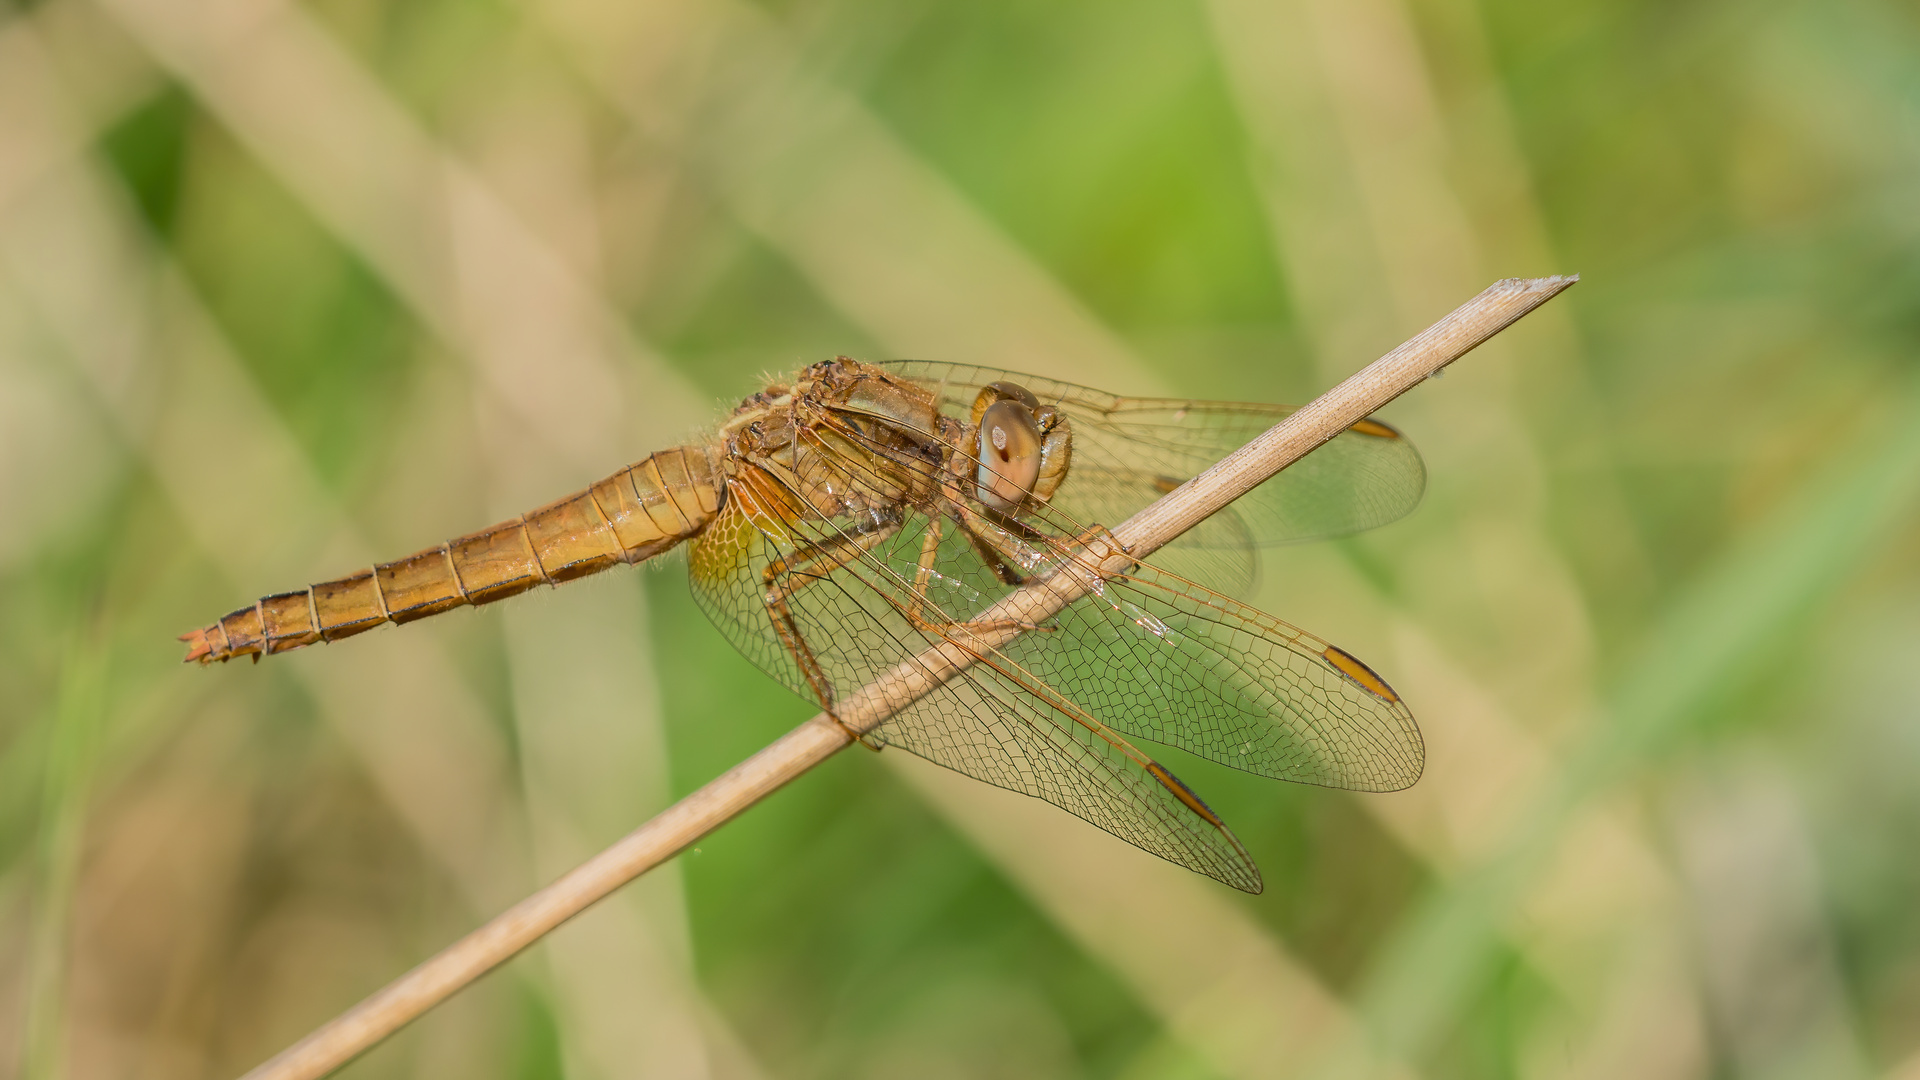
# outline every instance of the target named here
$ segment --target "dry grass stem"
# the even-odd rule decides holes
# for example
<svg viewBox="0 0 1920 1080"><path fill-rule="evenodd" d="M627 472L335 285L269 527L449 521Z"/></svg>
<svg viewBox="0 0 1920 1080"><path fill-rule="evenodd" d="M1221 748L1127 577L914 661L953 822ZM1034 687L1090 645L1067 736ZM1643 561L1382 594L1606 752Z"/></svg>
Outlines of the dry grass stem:
<svg viewBox="0 0 1920 1080"><path fill-rule="evenodd" d="M249 1073L244 1080L311 1080L331 1072L618 888L675 855L777 789L851 744L846 728L869 730L971 664L971 656L954 645L931 648L847 699L837 719L817 715L632 832L620 841L422 964ZM1419 335L1349 378L1197 477L1115 528L1111 535L1127 551L1108 553L1101 569L1116 572L1133 559L1148 555L1325 442L1482 343L1578 280L1572 276L1506 280L1496 283ZM1020 589L980 619L1040 622L1080 595L1056 582L1049 587Z"/></svg>

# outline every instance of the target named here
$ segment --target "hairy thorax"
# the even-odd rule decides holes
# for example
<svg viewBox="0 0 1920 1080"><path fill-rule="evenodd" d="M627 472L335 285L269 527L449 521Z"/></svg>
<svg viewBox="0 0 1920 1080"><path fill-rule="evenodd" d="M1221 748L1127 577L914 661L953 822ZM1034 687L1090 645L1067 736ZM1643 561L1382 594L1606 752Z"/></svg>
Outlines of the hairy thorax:
<svg viewBox="0 0 1920 1080"><path fill-rule="evenodd" d="M738 478L744 469L758 469L776 479L793 509L828 518L879 514L904 503L929 508L948 485L953 448L965 440L965 426L939 414L935 397L925 389L890 376L884 369L842 358L804 368L790 386L774 385L744 400L720 430L729 475Z"/></svg>

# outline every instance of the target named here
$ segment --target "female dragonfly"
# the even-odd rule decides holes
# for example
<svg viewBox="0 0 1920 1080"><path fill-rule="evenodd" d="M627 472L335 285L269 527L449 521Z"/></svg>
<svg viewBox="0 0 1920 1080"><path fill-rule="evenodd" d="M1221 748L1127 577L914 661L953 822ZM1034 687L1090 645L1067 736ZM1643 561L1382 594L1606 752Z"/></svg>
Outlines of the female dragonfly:
<svg viewBox="0 0 1920 1080"><path fill-rule="evenodd" d="M1410 712L1387 683L1351 654L1231 598L1251 584L1255 546L1351 533L1398 519L1419 501L1426 477L1419 454L1393 427L1365 419L1142 563L1096 569L1087 542L1253 438L1291 411L1287 406L1125 398L1032 376L927 361L869 365L840 357L748 396L708 441L658 452L579 492L515 519L350 576L267 597L183 636L192 662L285 652L646 560L688 542L690 580L699 605L746 657L833 716L838 702L942 645L968 659L858 737L874 748L894 745L981 780L1044 799L1146 850L1250 893L1261 890L1259 871L1231 831L1191 790L1129 740L1164 743L1261 776L1355 790L1396 791L1419 778L1425 751ZM1091 585L1039 622L997 618L1009 594L1074 572Z"/></svg>

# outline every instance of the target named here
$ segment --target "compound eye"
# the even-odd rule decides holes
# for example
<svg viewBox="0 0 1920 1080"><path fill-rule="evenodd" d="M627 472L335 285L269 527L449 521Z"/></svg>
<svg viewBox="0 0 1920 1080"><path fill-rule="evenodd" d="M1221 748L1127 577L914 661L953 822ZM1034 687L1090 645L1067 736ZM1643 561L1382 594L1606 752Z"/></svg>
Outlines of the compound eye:
<svg viewBox="0 0 1920 1080"><path fill-rule="evenodd" d="M1024 405L1031 411L1039 408L1038 400L1033 394L1021 385L1010 382L994 382L984 386L977 395L971 410L971 421L977 425L981 422L984 412L995 403L1004 400L1016 401Z"/></svg>
<svg viewBox="0 0 1920 1080"><path fill-rule="evenodd" d="M981 503L996 511L1007 514L1017 513L1037 480L1041 463L1041 436L1029 407L1015 399L1003 399L988 407L981 416L978 431L976 496Z"/></svg>
<svg viewBox="0 0 1920 1080"><path fill-rule="evenodd" d="M1008 399L1018 401L1032 410L1040 407L1037 398L1023 386L1015 383L1002 381L989 384L982 389L991 393L998 399Z"/></svg>

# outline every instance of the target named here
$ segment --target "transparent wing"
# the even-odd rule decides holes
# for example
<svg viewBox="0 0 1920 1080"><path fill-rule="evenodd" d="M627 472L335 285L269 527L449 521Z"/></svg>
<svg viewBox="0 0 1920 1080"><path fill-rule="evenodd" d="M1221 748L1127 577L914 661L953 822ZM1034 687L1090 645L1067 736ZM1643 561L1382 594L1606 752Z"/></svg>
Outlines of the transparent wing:
<svg viewBox="0 0 1920 1080"><path fill-rule="evenodd" d="M742 652L785 685L827 707L941 642L955 642L981 662L908 705L870 737L875 743L896 746L977 779L1046 800L1154 854L1249 892L1261 891L1258 870L1226 825L1177 779L1043 680L959 625L957 614L985 600L976 586L1005 590L970 550L973 568L957 559L934 579L925 603L914 590L930 519L907 508L893 513L853 512L825 520L808 517L779 491L776 479L748 468L730 484L728 505L691 551L690 576L697 602ZM804 658L783 638L782 617L801 634ZM778 611L766 603L771 588L783 598Z"/></svg>
<svg viewBox="0 0 1920 1080"><path fill-rule="evenodd" d="M1115 525L1257 436L1294 411L1291 406L1120 397L1097 390L1015 372L927 361L899 361L880 365L937 393L945 414L965 418L980 388L998 380L1018 383L1068 416L1073 428L1073 465L1053 503L1073 520ZM1176 542L1177 546L1230 549L1350 535L1397 520L1415 508L1424 492L1425 468L1417 450L1395 428L1369 419L1344 432Z"/></svg>
<svg viewBox="0 0 1920 1080"><path fill-rule="evenodd" d="M730 482L727 510L693 546L692 577L700 604L743 652L785 684L827 707L943 642L978 661L959 677L906 707L871 736L982 780L1046 799L1156 854L1239 887L1257 889L1258 875L1227 827L1183 785L1126 741L1125 735L1160 741L1260 775L1338 787L1385 791L1410 784L1421 772L1422 747L1410 714L1387 685L1351 655L1244 605L1152 567L1135 567L1003 647L983 615L1022 579L1043 579L1079 556L1080 527L1049 506L1014 524L975 520L976 536L965 535L955 520L896 499L861 499L859 492L900 491L899 477L855 447L812 456L808 478L783 478L749 465ZM841 511L825 518L802 505L799 490L844 492Z"/></svg>
<svg viewBox="0 0 1920 1080"><path fill-rule="evenodd" d="M1127 735L1174 746L1222 764L1277 779L1359 791L1394 791L1413 785L1424 768L1424 747L1411 713L1384 680L1344 650L1248 606L1145 564L1074 604L1052 622L1053 632L1024 635L1004 647L1009 656Z"/></svg>
<svg viewBox="0 0 1920 1080"><path fill-rule="evenodd" d="M1424 768L1424 744L1410 711L1385 681L1350 653L1268 614L1150 565L1137 564L1066 607L1039 632L1027 633L1002 647L1007 657L1125 735L1170 745L1229 766L1272 778L1352 790L1392 792L1414 784ZM999 530L993 541L1022 564L1047 567L1078 557L1066 539L1072 527L1044 509L1038 517L1051 535L1015 536ZM966 574L968 550L942 551L943 574ZM961 595L969 603L998 601L1000 593L973 599L975 589Z"/></svg>

